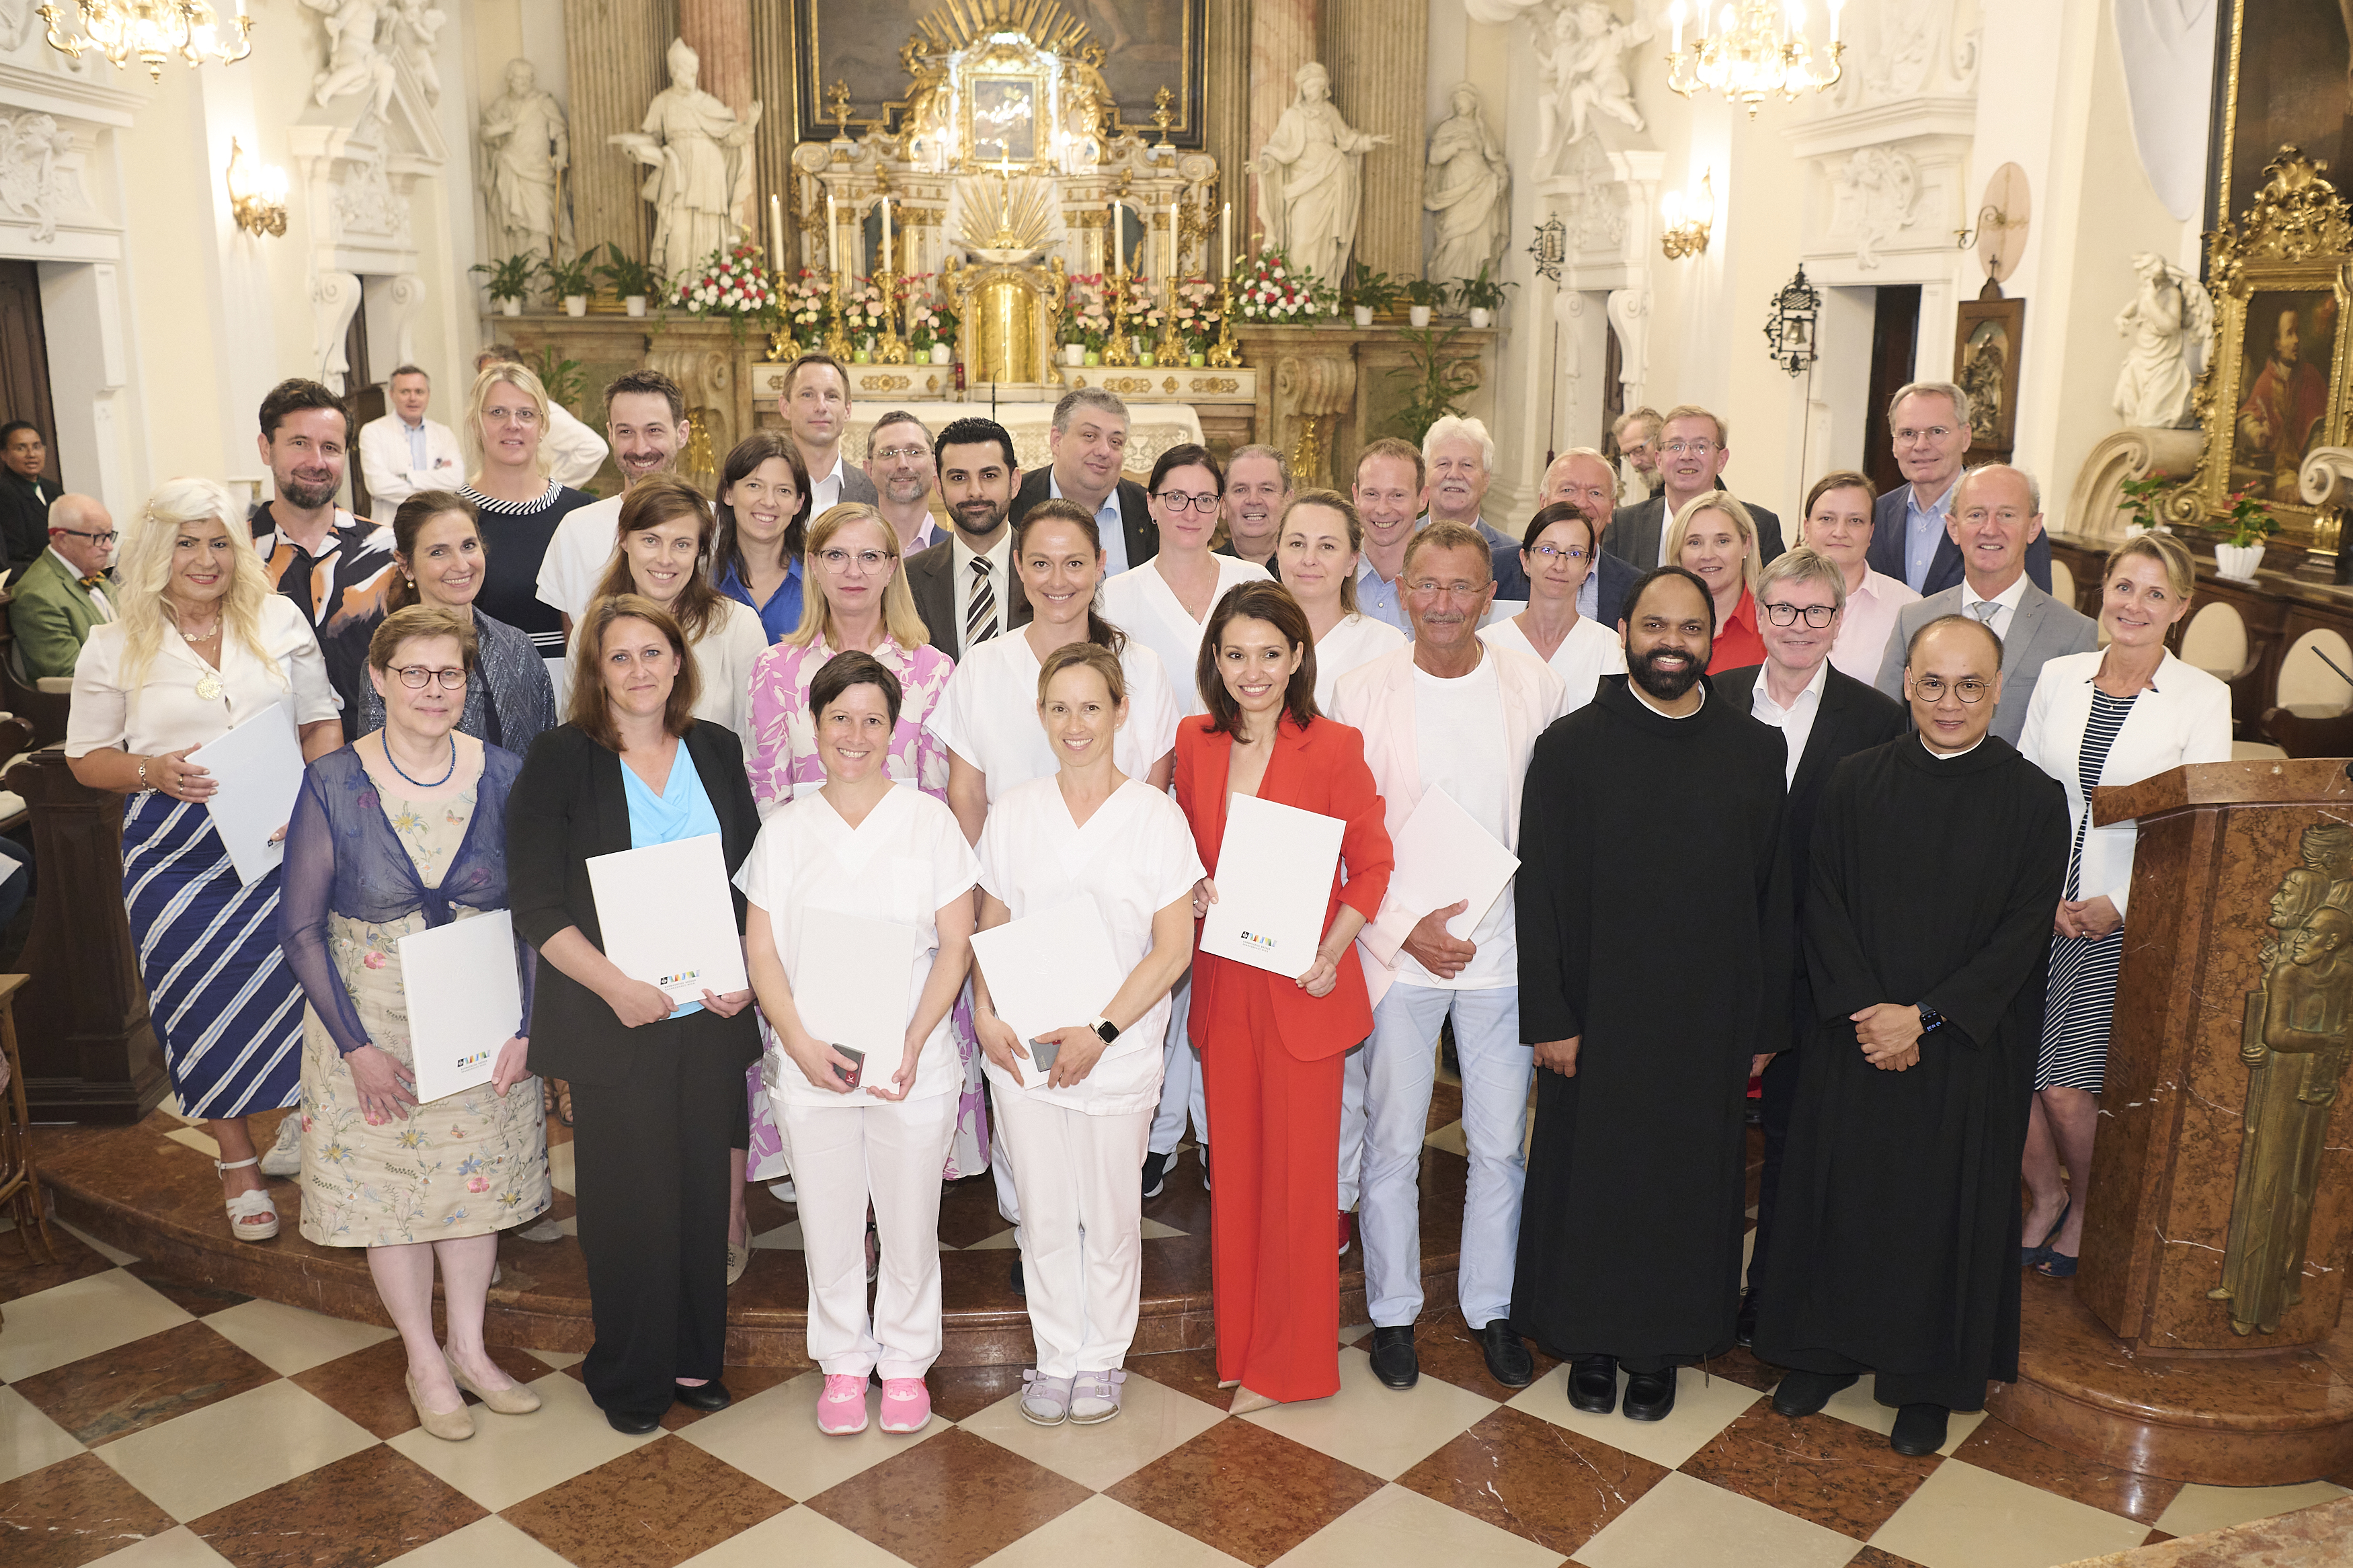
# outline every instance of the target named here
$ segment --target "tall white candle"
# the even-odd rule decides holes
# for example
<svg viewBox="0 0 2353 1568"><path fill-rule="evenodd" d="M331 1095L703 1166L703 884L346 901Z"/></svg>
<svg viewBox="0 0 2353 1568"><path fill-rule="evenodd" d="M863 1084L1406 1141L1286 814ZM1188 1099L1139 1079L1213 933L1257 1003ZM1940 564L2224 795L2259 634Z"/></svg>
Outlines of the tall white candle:
<svg viewBox="0 0 2353 1568"><path fill-rule="evenodd" d="M1169 237L1166 251L1167 268L1166 275L1170 279L1176 279L1181 270L1182 260L1181 230L1178 201L1172 195L1168 209Z"/></svg>
<svg viewBox="0 0 2353 1568"><path fill-rule="evenodd" d="M1221 278L1229 278L1233 253L1231 237L1231 204L1229 200L1223 206L1220 228L1220 248L1218 275Z"/></svg>
<svg viewBox="0 0 2353 1568"><path fill-rule="evenodd" d="M772 192L769 206L770 251L772 270L780 276L785 268L785 236L780 198Z"/></svg>
<svg viewBox="0 0 2353 1568"><path fill-rule="evenodd" d="M1114 258L1114 274L1124 279L1126 274L1127 265L1124 236L1124 204L1115 197L1112 203L1111 225L1112 228L1111 241Z"/></svg>
<svg viewBox="0 0 2353 1568"><path fill-rule="evenodd" d="M839 276L847 277L843 265L836 202L832 193L827 195L828 247L828 270Z"/></svg>
<svg viewBox="0 0 2353 1568"><path fill-rule="evenodd" d="M893 232L890 199L886 193L881 199L882 269L887 272L893 270Z"/></svg>

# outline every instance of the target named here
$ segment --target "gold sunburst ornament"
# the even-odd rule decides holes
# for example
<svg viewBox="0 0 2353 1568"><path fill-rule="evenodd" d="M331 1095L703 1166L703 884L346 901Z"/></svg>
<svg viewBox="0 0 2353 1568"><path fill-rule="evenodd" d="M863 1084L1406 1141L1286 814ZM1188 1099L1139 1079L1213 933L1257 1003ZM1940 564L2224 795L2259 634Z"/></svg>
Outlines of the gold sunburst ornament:
<svg viewBox="0 0 2353 1568"><path fill-rule="evenodd" d="M991 262L1008 263L1021 261L1044 247L1051 235L1056 204L1044 181L1024 176L1017 181L1008 160L989 171L960 177L956 184L962 213L962 230L956 242Z"/></svg>
<svg viewBox="0 0 2353 1568"><path fill-rule="evenodd" d="M237 8L227 29L208 0L69 0L79 14L81 30L79 36L68 27L58 5L53 0L39 6L37 13L47 25L46 41L52 47L78 61L85 48L95 48L119 69L135 58L149 69L152 79L159 82L164 62L176 54L193 68L211 60L231 65L250 55L250 21L244 0L237 0Z"/></svg>

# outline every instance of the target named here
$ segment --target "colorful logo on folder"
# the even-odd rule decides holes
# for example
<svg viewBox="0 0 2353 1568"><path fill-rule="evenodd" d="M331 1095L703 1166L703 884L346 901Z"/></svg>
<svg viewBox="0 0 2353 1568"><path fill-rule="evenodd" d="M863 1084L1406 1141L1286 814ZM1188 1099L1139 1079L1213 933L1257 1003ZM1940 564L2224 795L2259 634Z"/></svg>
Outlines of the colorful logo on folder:
<svg viewBox="0 0 2353 1568"><path fill-rule="evenodd" d="M1239 933L1241 941L1271 951L1277 945L1274 938L1269 935L1244 931Z"/></svg>
<svg viewBox="0 0 2353 1568"><path fill-rule="evenodd" d="M490 1061L492 1053L486 1048L458 1058L454 1065L455 1070L462 1073Z"/></svg>
<svg viewBox="0 0 2353 1568"><path fill-rule="evenodd" d="M658 977L655 983L658 987L666 990L698 979L702 972L699 968Z"/></svg>

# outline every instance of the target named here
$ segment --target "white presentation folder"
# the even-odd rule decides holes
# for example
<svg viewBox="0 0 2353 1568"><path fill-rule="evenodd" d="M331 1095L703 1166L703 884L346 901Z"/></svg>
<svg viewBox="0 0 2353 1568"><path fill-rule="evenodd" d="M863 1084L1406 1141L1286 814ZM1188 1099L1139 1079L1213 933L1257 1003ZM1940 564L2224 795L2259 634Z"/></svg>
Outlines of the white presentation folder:
<svg viewBox="0 0 2353 1568"><path fill-rule="evenodd" d="M1085 1025L1107 1006L1127 977L1115 958L1099 911L1091 899L1081 897L974 935L973 947L990 992L994 1009L1026 1044L1037 1037L1074 1025ZM1015 1058L1024 1089L1043 1087L1049 1075L1030 1058Z"/></svg>
<svg viewBox="0 0 2353 1568"><path fill-rule="evenodd" d="M816 1039L865 1053L876 1073L862 1081L885 1088L899 1067L913 1004L913 975L920 934L914 928L829 910L811 909L802 914L797 962L789 971L794 1006L805 1029Z"/></svg>
<svg viewBox="0 0 2353 1568"><path fill-rule="evenodd" d="M749 988L720 836L712 834L587 858L586 862L607 957L629 976L654 984L678 1003L701 1002L704 989L723 995Z"/></svg>
<svg viewBox="0 0 2353 1568"><path fill-rule="evenodd" d="M491 1082L500 1047L523 1027L517 952L510 911L499 909L403 937L399 945L417 1100L427 1104Z"/></svg>
<svg viewBox="0 0 2353 1568"><path fill-rule="evenodd" d="M1237 794L1229 798L1227 822L1214 879L1219 900L1210 906L1201 931L1199 951L1293 979L1310 970L1324 931L1326 910L1345 826L1340 819Z"/></svg>
<svg viewBox="0 0 2353 1568"><path fill-rule="evenodd" d="M242 885L251 885L282 863L283 844L271 838L289 825L305 768L291 709L277 702L189 755L188 763L208 770L219 787L206 805Z"/></svg>
<svg viewBox="0 0 2353 1568"><path fill-rule="evenodd" d="M1467 940L1514 876L1520 861L1440 788L1428 789L1394 840L1395 865L1388 899L1417 921L1433 910L1464 900L1468 908L1445 924L1448 933L1459 940ZM1390 965L1410 928L1381 929L1367 924L1360 939L1370 954L1384 965Z"/></svg>

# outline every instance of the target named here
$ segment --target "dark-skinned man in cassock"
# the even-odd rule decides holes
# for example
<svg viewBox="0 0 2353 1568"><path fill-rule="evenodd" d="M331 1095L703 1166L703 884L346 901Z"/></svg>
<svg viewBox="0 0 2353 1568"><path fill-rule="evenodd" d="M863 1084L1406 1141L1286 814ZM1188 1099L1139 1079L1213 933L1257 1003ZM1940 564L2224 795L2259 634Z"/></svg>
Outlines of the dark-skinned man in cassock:
<svg viewBox="0 0 2353 1568"><path fill-rule="evenodd" d="M1875 1399L1897 1409L1890 1446L1906 1456L1932 1454L1946 1443L1949 1411L1981 1409L1987 1381L2017 1378L2020 1320L2020 1169L2043 1009L2047 954L2070 847L2063 787L1989 731L2000 693L2001 645L1989 627L1957 614L1921 627L1905 655L1904 688L1917 732L1850 757L1836 769L1816 813L1802 941L1817 1019L1806 1043L1778 1189L1776 1233L1760 1293L1754 1353L1788 1372L1773 1394L1777 1413L1811 1415L1865 1371L1875 1373Z"/></svg>
<svg viewBox="0 0 2353 1568"><path fill-rule="evenodd" d="M1622 1413L1636 1420L1662 1420L1674 1406L1676 1370L1731 1347L1744 1235L1745 1089L1758 1059L1786 1044L1792 965L1782 735L1715 695L1704 678L1715 631L1714 602L1699 579L1677 566L1650 572L1630 589L1620 626L1630 674L1604 678L1595 700L1551 725L1535 742L1522 799L1518 922L1521 1031L1540 1070L1513 1296L1512 1326L1570 1365L1567 1394L1577 1409L1604 1415L1619 1405L1618 1372L1626 1372Z"/></svg>

